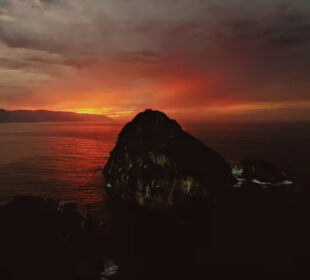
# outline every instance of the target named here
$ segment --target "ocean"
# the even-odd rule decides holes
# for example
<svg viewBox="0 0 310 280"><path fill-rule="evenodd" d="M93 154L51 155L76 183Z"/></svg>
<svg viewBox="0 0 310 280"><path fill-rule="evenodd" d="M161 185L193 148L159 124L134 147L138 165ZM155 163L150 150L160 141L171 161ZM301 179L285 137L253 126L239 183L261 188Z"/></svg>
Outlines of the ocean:
<svg viewBox="0 0 310 280"><path fill-rule="evenodd" d="M55 123L6 123L0 124L0 199L5 200L17 195L37 195L51 197L57 199L72 200L91 211L95 211L104 199L102 191L103 179L101 171L106 163L123 124L115 124L75 122L59 122ZM182 127L224 156L231 163L247 158L259 158L269 160L280 166L293 181L307 186L310 167L310 123L244 124L214 123L185 125Z"/></svg>

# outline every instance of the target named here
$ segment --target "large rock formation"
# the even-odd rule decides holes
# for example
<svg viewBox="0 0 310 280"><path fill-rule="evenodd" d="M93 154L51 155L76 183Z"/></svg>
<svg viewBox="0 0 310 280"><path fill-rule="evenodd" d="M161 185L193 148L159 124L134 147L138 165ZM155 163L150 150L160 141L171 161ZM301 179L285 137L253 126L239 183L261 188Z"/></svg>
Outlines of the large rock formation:
<svg viewBox="0 0 310 280"><path fill-rule="evenodd" d="M115 147L107 164L104 169L105 181L105 189L110 193L129 201L135 201L142 205L157 206L162 205L166 206L175 204L188 198L207 197L213 199L222 194L234 184L235 180L231 173L230 167L220 155L200 141L183 130L178 123L159 111L147 110L138 115L124 127L120 133Z"/></svg>
<svg viewBox="0 0 310 280"><path fill-rule="evenodd" d="M18 197L0 208L0 221L1 225L0 238L0 279L28 279L63 280L67 279L84 280L99 279L100 271L102 268L102 262L101 241L98 229L86 213L73 203L69 202L60 202L50 199L38 197Z"/></svg>

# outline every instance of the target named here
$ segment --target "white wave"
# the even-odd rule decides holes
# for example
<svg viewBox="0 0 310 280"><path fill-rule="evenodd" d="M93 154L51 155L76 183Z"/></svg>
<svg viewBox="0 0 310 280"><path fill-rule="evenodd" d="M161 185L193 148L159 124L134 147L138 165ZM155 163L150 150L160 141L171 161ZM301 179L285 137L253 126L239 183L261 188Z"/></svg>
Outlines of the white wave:
<svg viewBox="0 0 310 280"><path fill-rule="evenodd" d="M104 265L104 271L100 273L101 277L100 280L106 280L106 277L109 277L114 275L118 273L118 267L114 262L113 260L105 260Z"/></svg>
<svg viewBox="0 0 310 280"><path fill-rule="evenodd" d="M232 170L232 174L235 178L237 181L237 183L232 187L238 188L240 188L244 185L243 184L246 180L243 176L243 170L244 172L243 168L242 168L236 164L234 166L233 164Z"/></svg>
<svg viewBox="0 0 310 280"><path fill-rule="evenodd" d="M234 165L232 169L232 174L235 176L242 176L243 172L243 168L240 167L236 165Z"/></svg>
<svg viewBox="0 0 310 280"><path fill-rule="evenodd" d="M276 186L289 185L293 184L293 182L288 180L284 180L280 182L274 183L268 182L264 182L257 179L252 179L252 182L258 184L263 185Z"/></svg>

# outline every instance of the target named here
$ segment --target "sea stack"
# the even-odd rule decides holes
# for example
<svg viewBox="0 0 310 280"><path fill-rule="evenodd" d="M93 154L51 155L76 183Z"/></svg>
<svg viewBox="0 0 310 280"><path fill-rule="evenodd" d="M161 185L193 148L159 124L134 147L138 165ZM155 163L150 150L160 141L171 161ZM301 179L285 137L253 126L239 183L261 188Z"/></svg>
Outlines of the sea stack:
<svg viewBox="0 0 310 280"><path fill-rule="evenodd" d="M134 202L146 206L171 206L184 201L203 197L214 201L217 197L225 194L236 182L232 175L230 166L223 157L200 141L183 130L179 124L161 112L148 109L138 114L131 122L127 123L120 133L115 147L111 153L110 158L104 169L105 183L105 189L108 193L127 201Z"/></svg>

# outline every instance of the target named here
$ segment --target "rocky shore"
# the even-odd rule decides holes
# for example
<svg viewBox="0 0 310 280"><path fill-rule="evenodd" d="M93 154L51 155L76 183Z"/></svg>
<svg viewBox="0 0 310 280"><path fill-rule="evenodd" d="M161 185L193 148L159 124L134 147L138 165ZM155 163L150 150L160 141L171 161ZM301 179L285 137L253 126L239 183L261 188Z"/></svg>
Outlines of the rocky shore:
<svg viewBox="0 0 310 280"><path fill-rule="evenodd" d="M64 202L38 197L19 197L0 207L0 220L1 224L0 239L1 244L0 279L55 279L59 280L80 279L127 279L225 279L229 278L256 279L278 279L282 277L298 278L308 272L310 245L308 220L310 212L310 199L275 164L259 159L249 159L230 165L222 156L183 130L178 123L159 111L147 110L138 115L122 129L108 162L103 171L105 199L102 205L104 220L99 225L84 211L72 202Z"/></svg>

